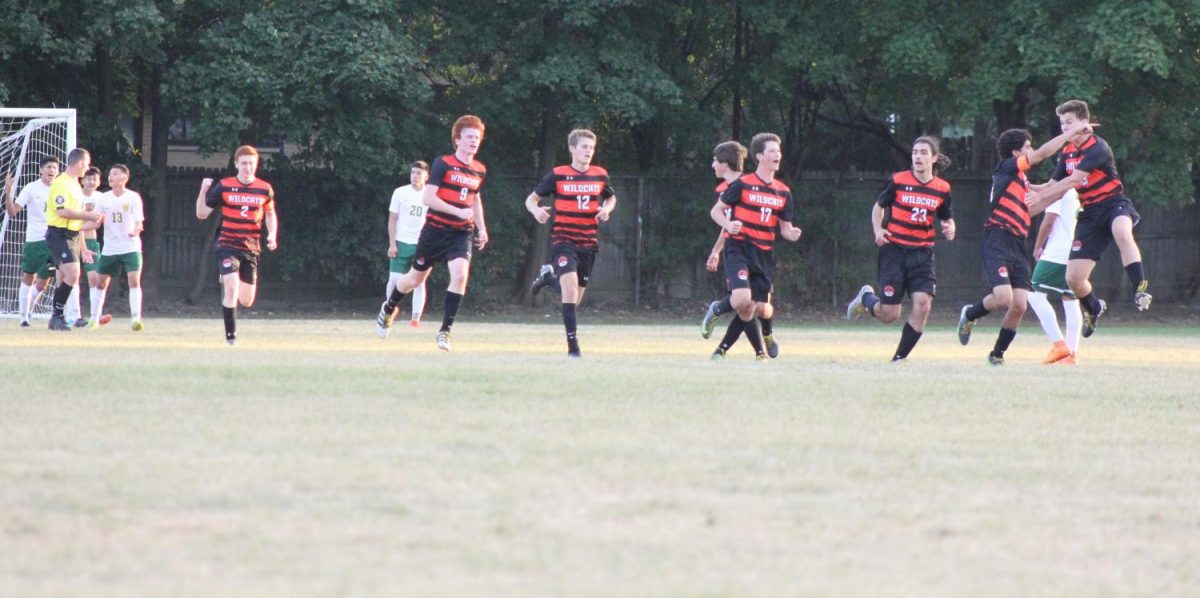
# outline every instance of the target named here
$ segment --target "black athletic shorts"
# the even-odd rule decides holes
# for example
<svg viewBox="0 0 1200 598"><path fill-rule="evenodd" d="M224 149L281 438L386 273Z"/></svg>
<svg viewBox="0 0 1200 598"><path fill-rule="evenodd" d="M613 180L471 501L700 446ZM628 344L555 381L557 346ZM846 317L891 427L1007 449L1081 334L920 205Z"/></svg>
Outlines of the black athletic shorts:
<svg viewBox="0 0 1200 598"><path fill-rule="evenodd" d="M773 266L773 252L760 249L752 243L730 239L726 241L724 252L725 269L727 284L731 291L743 288L750 288L752 300L758 302L768 302L772 288Z"/></svg>
<svg viewBox="0 0 1200 598"><path fill-rule="evenodd" d="M889 305L897 305L901 303L905 293L911 294L917 292L927 293L932 296L936 295L934 256L932 248L911 248L889 243L881 247L878 258L879 297L882 303Z"/></svg>
<svg viewBox="0 0 1200 598"><path fill-rule="evenodd" d="M1024 240L999 228L988 227L983 230L981 245L982 267L989 289L999 286L1009 285L1014 289L1032 290L1032 259Z"/></svg>
<svg viewBox="0 0 1200 598"><path fill-rule="evenodd" d="M471 229L452 229L426 224L421 230L412 264L413 270L424 271L429 269L436 263L443 260L447 262L461 258L470 261L472 248L471 243Z"/></svg>
<svg viewBox="0 0 1200 598"><path fill-rule="evenodd" d="M215 257L219 274L223 276L237 272L241 282L252 285L256 284L259 256L258 252L230 248L221 246L217 246L215 250Z"/></svg>
<svg viewBox="0 0 1200 598"><path fill-rule="evenodd" d="M577 272L578 286L586 289L592 271L597 250L581 248L571 244L563 244L556 244L552 246L552 262L556 278L571 272Z"/></svg>
<svg viewBox="0 0 1200 598"><path fill-rule="evenodd" d="M1140 222L1140 215L1133 206L1131 200L1124 196L1117 196L1084 208L1080 211L1077 219L1074 238L1069 259L1086 259L1098 261L1103 252L1112 241L1112 223L1119 216L1130 216L1134 227Z"/></svg>
<svg viewBox="0 0 1200 598"><path fill-rule="evenodd" d="M53 265L57 267L65 263L76 263L80 261L80 257L76 241L79 232L57 227L51 226L47 228L46 245Z"/></svg>

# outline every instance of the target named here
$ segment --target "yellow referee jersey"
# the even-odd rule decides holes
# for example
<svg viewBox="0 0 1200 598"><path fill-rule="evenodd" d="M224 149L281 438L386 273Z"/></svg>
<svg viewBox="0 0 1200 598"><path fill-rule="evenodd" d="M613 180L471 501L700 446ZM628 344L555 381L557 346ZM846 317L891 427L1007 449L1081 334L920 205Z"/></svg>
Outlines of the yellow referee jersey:
<svg viewBox="0 0 1200 598"><path fill-rule="evenodd" d="M83 211L84 206L82 189L77 179L66 173L62 173L55 178L51 186L46 204L46 219L48 226L78 231L82 228L83 220L79 219L69 219L60 216L58 212L59 208L79 211Z"/></svg>

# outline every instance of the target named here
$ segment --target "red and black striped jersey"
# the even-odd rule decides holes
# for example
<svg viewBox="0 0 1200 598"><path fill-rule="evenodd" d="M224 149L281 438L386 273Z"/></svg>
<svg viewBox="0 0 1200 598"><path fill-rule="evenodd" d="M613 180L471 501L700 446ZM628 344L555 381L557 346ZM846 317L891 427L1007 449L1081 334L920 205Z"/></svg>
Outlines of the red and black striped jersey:
<svg viewBox="0 0 1200 598"><path fill-rule="evenodd" d="M472 160L470 164L464 164L451 154L434 159L428 183L437 187L436 196L457 208L472 209L482 186L487 173L486 166L477 160ZM427 213L426 225L455 230L467 230L474 226L473 218L464 219L431 208Z"/></svg>
<svg viewBox="0 0 1200 598"><path fill-rule="evenodd" d="M1002 160L996 167L992 176L993 182L990 197L990 211L983 228L1000 228L1022 239L1028 236L1031 220L1029 209L1025 202L1028 189L1028 181L1026 173L1031 166L1026 155Z"/></svg>
<svg viewBox="0 0 1200 598"><path fill-rule="evenodd" d="M720 201L722 193L729 188L729 182L724 180L715 188L716 197L717 201ZM727 219L732 219L732 208L727 207L724 211ZM722 229L722 238L728 239L730 235L727 230Z"/></svg>
<svg viewBox="0 0 1200 598"><path fill-rule="evenodd" d="M951 201L951 186L946 180L936 176L924 183L920 182L912 171L897 172L890 178L876 201L884 210L884 222L891 243L906 247L933 247L935 240L934 217L941 220L952 220Z"/></svg>
<svg viewBox="0 0 1200 598"><path fill-rule="evenodd" d="M614 196L606 169L594 165L581 172L569 164L555 168L541 180L533 192L539 197L553 197L554 219L551 230L551 244L568 244L587 249L598 248L598 222L596 217L602 206L602 202Z"/></svg>
<svg viewBox="0 0 1200 598"><path fill-rule="evenodd" d="M1123 186L1119 178L1111 148L1101 137L1092 134L1080 147L1070 143L1064 148L1051 179L1062 180L1077 170L1087 172L1088 176L1075 186L1082 206L1086 207L1123 194Z"/></svg>
<svg viewBox="0 0 1200 598"><path fill-rule="evenodd" d="M210 188L204 201L208 207L220 210L220 221L216 241L217 246L243 251L257 252L261 251L260 239L262 235L264 217L275 212L273 188L270 184L259 178L248 184L243 183L235 176L222 179Z"/></svg>
<svg viewBox="0 0 1200 598"><path fill-rule="evenodd" d="M750 173L740 177L731 183L720 196L720 200L732 208L732 220L742 221L742 227L739 233L730 237L734 240L752 243L764 251L772 250L779 221L792 222L794 201L789 187L777 179L769 183L764 182L756 173Z"/></svg>

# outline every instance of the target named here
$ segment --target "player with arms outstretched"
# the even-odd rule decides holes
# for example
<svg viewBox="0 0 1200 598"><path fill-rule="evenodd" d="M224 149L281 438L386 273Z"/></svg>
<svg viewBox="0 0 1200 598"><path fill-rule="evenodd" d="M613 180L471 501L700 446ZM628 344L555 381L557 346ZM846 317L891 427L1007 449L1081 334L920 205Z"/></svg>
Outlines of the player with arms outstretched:
<svg viewBox="0 0 1200 598"><path fill-rule="evenodd" d="M20 327L29 327L31 314L41 293L46 287L53 273L50 255L46 246L46 205L52 183L59 174L61 164L57 157L45 157L39 163L39 178L25 185L14 202L13 193L16 182L12 173L7 174L5 189L5 207L10 218L16 217L22 209L26 209L26 239L22 250L21 267L22 272L18 294L18 306Z"/></svg>

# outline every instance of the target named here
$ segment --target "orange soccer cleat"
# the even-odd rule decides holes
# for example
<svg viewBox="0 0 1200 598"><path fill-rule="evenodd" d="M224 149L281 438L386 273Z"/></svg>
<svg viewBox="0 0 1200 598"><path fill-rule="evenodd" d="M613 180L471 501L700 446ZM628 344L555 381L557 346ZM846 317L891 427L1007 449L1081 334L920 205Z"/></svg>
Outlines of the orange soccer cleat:
<svg viewBox="0 0 1200 598"><path fill-rule="evenodd" d="M1065 342L1060 340L1055 343L1043 361L1043 364L1053 364L1072 356L1072 355Z"/></svg>

